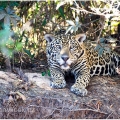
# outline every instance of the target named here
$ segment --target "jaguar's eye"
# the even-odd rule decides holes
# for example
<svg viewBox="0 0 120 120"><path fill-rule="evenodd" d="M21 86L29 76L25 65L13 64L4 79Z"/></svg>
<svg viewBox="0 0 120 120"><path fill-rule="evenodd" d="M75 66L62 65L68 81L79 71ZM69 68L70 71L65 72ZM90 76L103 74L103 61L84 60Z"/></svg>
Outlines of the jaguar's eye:
<svg viewBox="0 0 120 120"><path fill-rule="evenodd" d="M70 46L69 50L70 48L70 51L74 51L74 47Z"/></svg>
<svg viewBox="0 0 120 120"><path fill-rule="evenodd" d="M57 46L56 45L57 49L61 50L61 46Z"/></svg>
<svg viewBox="0 0 120 120"><path fill-rule="evenodd" d="M71 45L69 49L72 50L74 49Z"/></svg>

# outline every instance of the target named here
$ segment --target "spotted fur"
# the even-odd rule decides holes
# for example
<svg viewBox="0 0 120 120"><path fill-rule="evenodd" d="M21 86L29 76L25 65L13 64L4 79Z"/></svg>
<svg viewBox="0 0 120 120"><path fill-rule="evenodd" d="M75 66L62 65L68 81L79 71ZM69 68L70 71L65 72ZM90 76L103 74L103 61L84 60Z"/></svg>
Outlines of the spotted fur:
<svg viewBox="0 0 120 120"><path fill-rule="evenodd" d="M105 49L103 53L100 57L97 51L95 51L94 47L91 46L87 43L83 41L86 39L86 35L84 34L79 34L75 36L72 35L68 33L69 34L65 34L65 30L60 30L60 31L55 34L56 35L47 34L46 33L45 38L47 41L46 53L48 60L48 62L52 80L51 85L52 88L64 88L66 85L65 76L66 72L69 72L73 74L75 78L75 82L73 86L71 87L71 91L77 95L84 96L87 94L87 90L86 87L88 86L90 79L91 76L96 75L113 75L117 72L115 72L116 67L120 65L120 55L119 57L116 53L105 51Z"/></svg>

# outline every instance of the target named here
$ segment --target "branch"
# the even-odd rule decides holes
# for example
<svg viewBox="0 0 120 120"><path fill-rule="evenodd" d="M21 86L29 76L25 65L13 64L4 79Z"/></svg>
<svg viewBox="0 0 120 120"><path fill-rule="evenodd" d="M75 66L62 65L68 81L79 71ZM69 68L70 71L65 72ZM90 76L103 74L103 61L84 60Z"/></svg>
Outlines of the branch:
<svg viewBox="0 0 120 120"><path fill-rule="evenodd" d="M86 10L85 9L81 7L75 2L75 4L77 8L73 8L73 7L70 8L78 12L83 12L96 15L104 16L105 18L109 18L115 16L113 17L118 16L120 16L120 11L118 9L120 5L120 1L119 3L118 0L116 4L117 4L117 8L116 5L115 5L113 4L116 2L111 1L107 1L107 2L103 0L104 3L109 4L110 8L105 8L107 7L102 8L98 8L94 7L92 9L90 6L90 8L93 12ZM104 12L99 11L102 10L103 8ZM110 12L113 11L113 12L111 15Z"/></svg>

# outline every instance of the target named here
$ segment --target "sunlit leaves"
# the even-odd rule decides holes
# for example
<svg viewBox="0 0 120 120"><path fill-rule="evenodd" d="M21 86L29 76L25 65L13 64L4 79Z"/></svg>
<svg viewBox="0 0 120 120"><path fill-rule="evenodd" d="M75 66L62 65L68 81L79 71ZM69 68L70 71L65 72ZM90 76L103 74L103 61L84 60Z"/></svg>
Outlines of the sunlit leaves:
<svg viewBox="0 0 120 120"><path fill-rule="evenodd" d="M109 17L120 16L120 12L118 8L120 7L120 3L119 0L110 0L106 1L101 1L98 2L97 0L97 5L92 3L95 3L95 1L93 2L92 0L90 8L93 12L94 13L100 15L105 16L106 20L107 19L111 18ZM104 4L102 3L104 2Z"/></svg>
<svg viewBox="0 0 120 120"><path fill-rule="evenodd" d="M79 22L79 18L78 15L75 19L75 21L70 20L66 20L66 21L69 25L69 26L66 31L66 35L69 31L72 33L77 31L79 27L80 28L81 27L81 23Z"/></svg>

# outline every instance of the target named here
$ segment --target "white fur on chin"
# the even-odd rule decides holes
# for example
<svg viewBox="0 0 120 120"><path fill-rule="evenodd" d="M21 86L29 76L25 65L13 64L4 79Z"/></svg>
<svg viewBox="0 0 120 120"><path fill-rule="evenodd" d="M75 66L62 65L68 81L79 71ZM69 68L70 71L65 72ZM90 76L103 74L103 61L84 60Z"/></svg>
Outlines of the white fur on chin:
<svg viewBox="0 0 120 120"><path fill-rule="evenodd" d="M61 69L66 70L70 69L70 66L66 66L66 67L62 65L61 68Z"/></svg>

